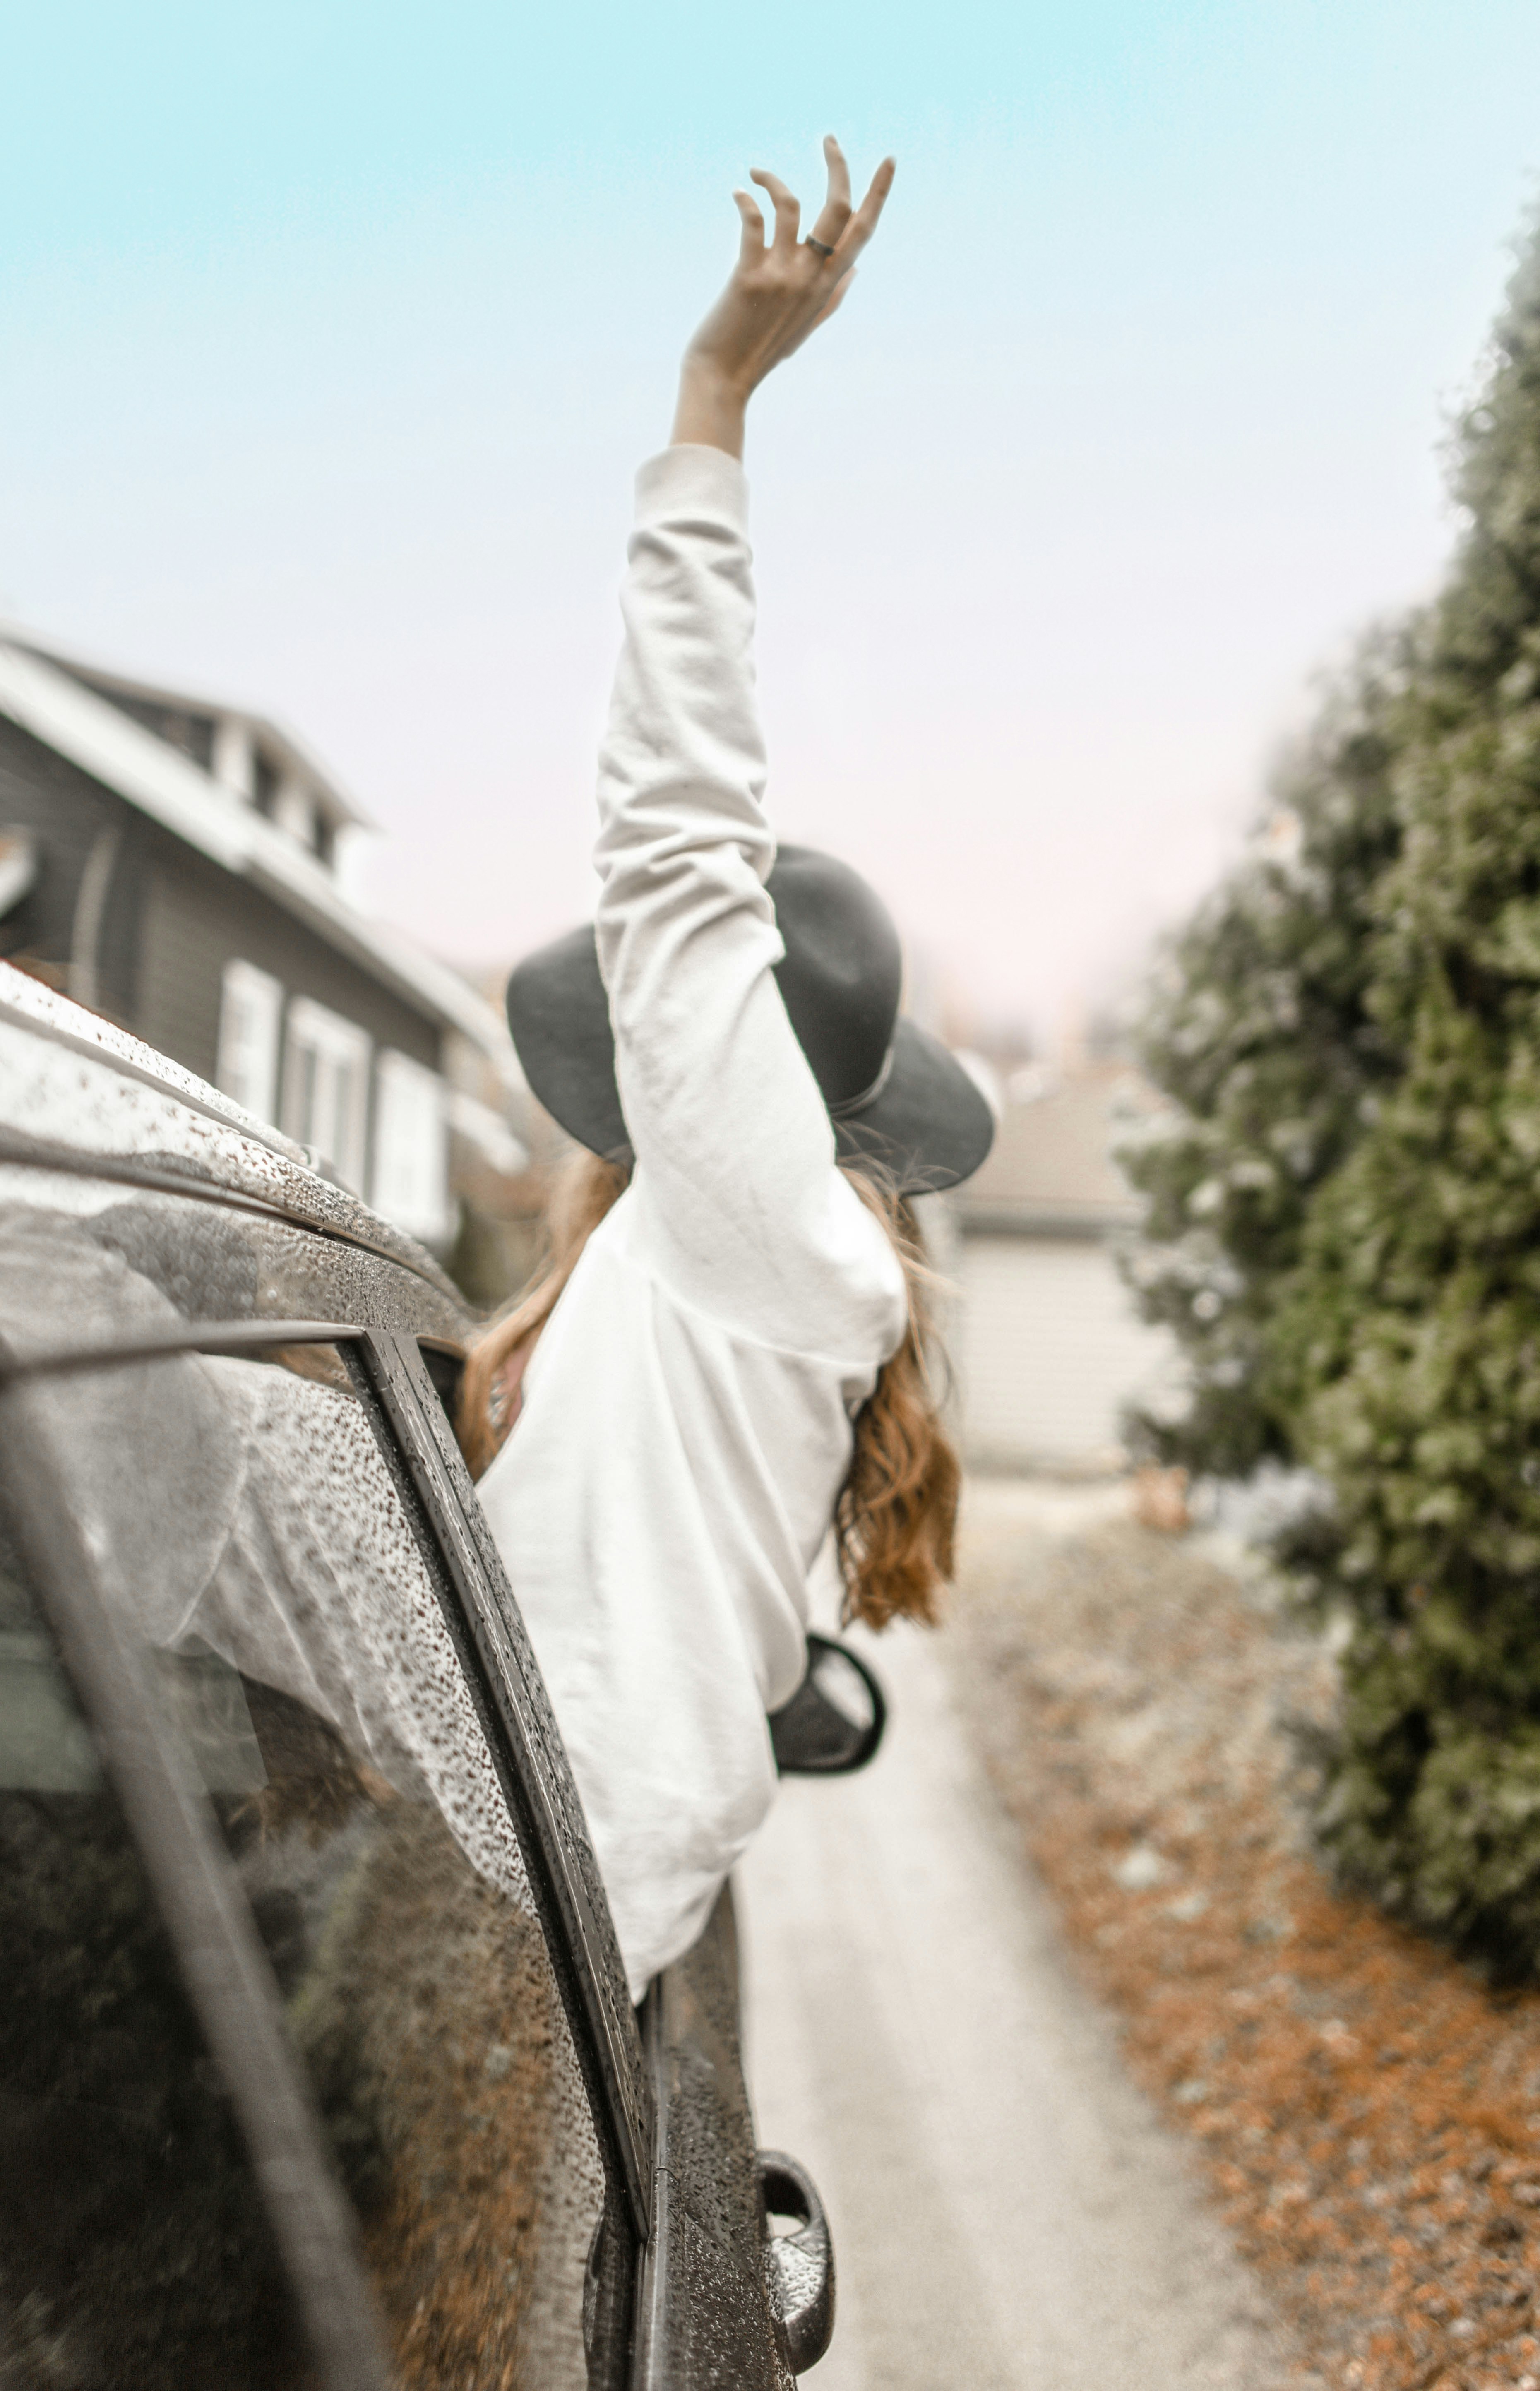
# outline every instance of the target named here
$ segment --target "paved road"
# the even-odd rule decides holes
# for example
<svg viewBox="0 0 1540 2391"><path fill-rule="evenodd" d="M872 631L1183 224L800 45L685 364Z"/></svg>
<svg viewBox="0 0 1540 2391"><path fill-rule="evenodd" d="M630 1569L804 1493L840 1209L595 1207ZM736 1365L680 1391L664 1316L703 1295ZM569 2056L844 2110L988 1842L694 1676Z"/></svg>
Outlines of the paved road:
<svg viewBox="0 0 1540 2391"><path fill-rule="evenodd" d="M761 2143L792 2151L809 2166L830 2209L839 2265L836 2339L814 2376L819 2391L1280 2391L1310 2381L1292 2372L1250 2284L1203 2210L1184 2155L1122 2076L1110 2031L1068 1973L1044 1899L1022 1868L967 1752L934 1639L898 1630L868 1648L891 1690L893 1712L883 1753L863 1776L831 1783L790 1781L739 1880L750 2078Z"/></svg>

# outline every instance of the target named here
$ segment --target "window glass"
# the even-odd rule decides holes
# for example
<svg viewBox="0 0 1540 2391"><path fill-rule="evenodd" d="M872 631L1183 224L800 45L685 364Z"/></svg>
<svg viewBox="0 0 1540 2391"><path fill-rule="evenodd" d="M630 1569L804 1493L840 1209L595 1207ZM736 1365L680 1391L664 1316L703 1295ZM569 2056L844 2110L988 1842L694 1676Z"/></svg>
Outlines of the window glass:
<svg viewBox="0 0 1540 2391"><path fill-rule="evenodd" d="M310 2382L271 2230L222 2081L185 1995L178 1968L92 1739L13 1553L0 1541L0 2382L19 2391L280 2391ZM237 1731L228 1744L236 1776L252 1756ZM204 1738L217 1775L221 1736Z"/></svg>
<svg viewBox="0 0 1540 2391"><path fill-rule="evenodd" d="M265 751L259 746L254 749L252 771L252 803L258 812L270 820L275 811L279 780L278 769Z"/></svg>
<svg viewBox="0 0 1540 2391"><path fill-rule="evenodd" d="M582 2269L604 2189L586 2095L501 1789L458 1659L432 1548L367 1401L334 1349L301 1347L262 1362L188 1358L47 1385L57 1447L81 1458L62 1493L112 1565L103 1587L143 1641L255 1925L356 2224L403 2386L576 2391L583 2384ZM30 1765L62 1776L92 1767L90 1750L70 1742L35 1685L22 1697Z"/></svg>
<svg viewBox="0 0 1540 2391"><path fill-rule="evenodd" d="M320 1151L356 1193L364 1189L370 1040L362 1028L308 998L294 998L289 1007L283 1070L281 1126L286 1134Z"/></svg>
<svg viewBox="0 0 1540 2391"><path fill-rule="evenodd" d="M377 1211L410 1234L430 1243L446 1237L451 1225L448 1212L446 1090L438 1076L397 1051L382 1050L377 1060L373 1169L369 1199Z"/></svg>
<svg viewBox="0 0 1540 2391"><path fill-rule="evenodd" d="M277 979L241 959L230 959L223 972L218 1054L218 1084L222 1091L261 1119L270 1122L276 1116L283 990Z"/></svg>

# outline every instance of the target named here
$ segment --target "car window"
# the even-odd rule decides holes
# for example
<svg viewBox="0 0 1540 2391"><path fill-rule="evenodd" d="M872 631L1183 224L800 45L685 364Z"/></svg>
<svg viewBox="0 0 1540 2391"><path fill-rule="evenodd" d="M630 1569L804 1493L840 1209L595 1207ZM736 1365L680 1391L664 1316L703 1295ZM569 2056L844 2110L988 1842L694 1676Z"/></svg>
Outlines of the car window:
<svg viewBox="0 0 1540 2391"><path fill-rule="evenodd" d="M247 1708L265 1781L252 1791L209 1790L222 1833L274 1971L359 2229L403 2384L456 2385L481 2372L542 2385L582 2380L581 2272L604 2189L592 2123L522 1854L449 1629L432 1543L417 1532L369 1410L335 1348L301 1348L305 1376L229 1357L199 1362L241 1431L246 1465L226 1544L200 1602L177 1626L178 1649L204 1647L227 1665Z"/></svg>
<svg viewBox="0 0 1540 2391"><path fill-rule="evenodd" d="M584 2267L607 2188L585 2080L528 1870L471 1677L456 1647L455 1601L374 1389L350 1352L304 1344L257 1356L182 1356L40 1382L28 1391L43 1415L56 1481L47 1494L102 1565L93 1574L141 1663L176 1763L227 1864L335 2180L400 2385L537 2385L542 2391L584 2382ZM6 1580L14 1620L0 1673L5 1798L41 1851L39 1818L74 1808L112 1859L76 1858L68 1902L55 1896L61 1859L6 1870L27 1932L88 2006L92 1980L137 1984L153 1945L157 2001L181 2023L155 2027L149 1995L129 1994L110 2048L126 2080L159 2070L175 2125L114 2263L124 2284L140 2283L143 2236L175 2242L188 2201L201 2198L239 2258L213 2255L182 2282L180 2311L154 2273L98 2320L102 2341L68 2379L81 2390L250 2380L280 2385L298 2350L226 2087L201 2045L134 1848L14 1549ZM28 2319L53 2315L84 2229L51 2210L0 2258L0 2354ZM6 2030L19 2050L40 2034L62 2087L82 2029L74 2009L44 2032L41 2010L9 1984ZM225 2317L218 2365L198 2354L203 2307ZM63 2145L67 2089L36 2129ZM221 2119L220 2177L199 2155Z"/></svg>

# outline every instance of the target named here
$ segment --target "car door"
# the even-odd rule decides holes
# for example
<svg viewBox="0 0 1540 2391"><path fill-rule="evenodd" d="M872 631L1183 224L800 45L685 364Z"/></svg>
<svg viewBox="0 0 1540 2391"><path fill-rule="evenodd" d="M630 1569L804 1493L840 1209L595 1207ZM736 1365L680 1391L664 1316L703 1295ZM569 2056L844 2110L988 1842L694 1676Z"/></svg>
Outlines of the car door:
<svg viewBox="0 0 1540 2391"><path fill-rule="evenodd" d="M0 984L0 1868L24 1967L0 1995L0 2175L13 2191L44 2172L59 2191L0 2252L0 2381L19 2333L36 2346L15 2383L280 2382L634 2386L783 2385L822 2351L832 2319L832 2263L815 2194L793 2162L756 2152L742 2074L731 1901L633 2014L576 1797L533 1657L445 1415L467 1318L435 1266L273 1141L229 1125L223 1101L119 1034L29 989L16 1006ZM91 2126L112 2160L93 2173ZM796 2229L769 2239L767 2206Z"/></svg>
<svg viewBox="0 0 1540 2391"><path fill-rule="evenodd" d="M731 1924L724 1906L695 1953L655 1987L638 2030L571 1781L531 1653L414 1336L355 1324L168 1322L151 1305L103 1336L99 1251L84 1252L76 1227L32 1222L19 1270L60 1286L84 1264L89 1338L28 1349L13 1329L2 1410L11 1735L3 1774L11 1879L37 1964L7 1976L6 2044L31 2093L33 2142L68 2115L79 2068L113 2120L157 2090L157 2154L134 2147L108 2204L85 2200L100 2153L52 2154L45 2172L79 2198L11 2291L40 2333L74 2335L82 2383L308 2380L339 2385L786 2383L791 2345L774 2297L789 2254L768 2246L738 2054ZM226 2210L246 2220L191 2276L225 2275L230 2297L211 2351L205 2302L152 2255ZM103 1869L125 1885L116 1939L89 1906ZM85 1948L119 1993L107 2027L84 1987ZM116 2292L97 2309L59 2289L102 2272ZM75 2006L41 1989L75 1966ZM129 2322L148 2372L132 2372L121 2336ZM71 1888L65 1912L48 1913L44 1881Z"/></svg>

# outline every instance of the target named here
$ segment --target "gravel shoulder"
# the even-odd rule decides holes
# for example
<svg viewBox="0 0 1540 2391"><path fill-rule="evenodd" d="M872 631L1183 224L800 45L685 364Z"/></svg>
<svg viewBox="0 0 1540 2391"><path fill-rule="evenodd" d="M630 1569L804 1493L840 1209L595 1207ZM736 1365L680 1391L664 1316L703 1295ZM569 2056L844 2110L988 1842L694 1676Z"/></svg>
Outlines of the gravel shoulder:
<svg viewBox="0 0 1540 2391"><path fill-rule="evenodd" d="M1352 2391L1540 2391L1535 2282L1540 2270L1540 1996L1497 1996L1450 1957L1333 1886L1314 1859L1302 1820L1312 1778L1297 1727L1329 1717L1334 1688L1330 1657L1275 1613L1262 1584L1200 1537L1157 1534L1119 1515L1120 1501L987 1480L970 1489L958 1610L938 1648L1019 1855L1045 1886L1081 1981L1117 2021L1125 2067L1198 2156L1229 2233L1325 2380Z"/></svg>

